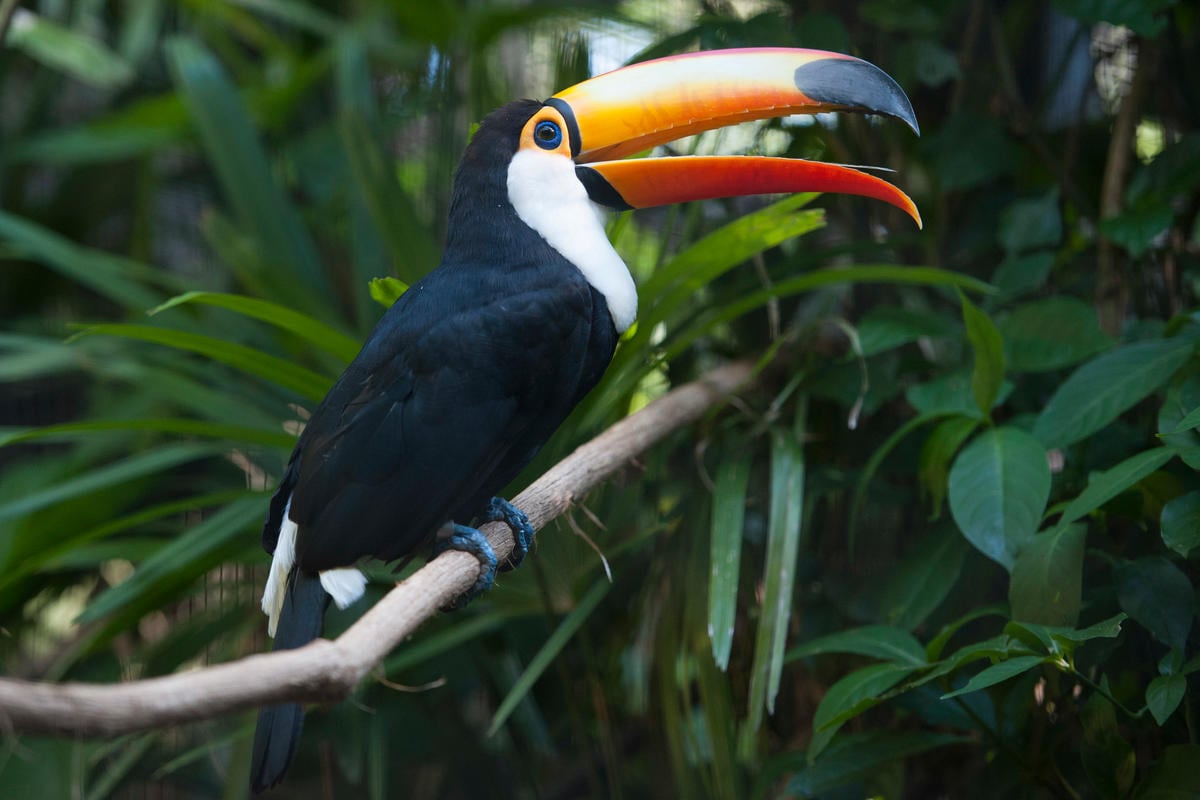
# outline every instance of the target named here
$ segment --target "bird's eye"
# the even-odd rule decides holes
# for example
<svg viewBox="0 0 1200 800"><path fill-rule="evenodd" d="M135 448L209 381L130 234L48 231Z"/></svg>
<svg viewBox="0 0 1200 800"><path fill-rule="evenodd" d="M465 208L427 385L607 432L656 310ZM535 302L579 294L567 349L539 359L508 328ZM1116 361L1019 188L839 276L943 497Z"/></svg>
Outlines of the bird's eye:
<svg viewBox="0 0 1200 800"><path fill-rule="evenodd" d="M534 132L534 138L539 147L548 150L554 150L562 143L562 133L560 127L552 121L547 120L543 120L536 125Z"/></svg>

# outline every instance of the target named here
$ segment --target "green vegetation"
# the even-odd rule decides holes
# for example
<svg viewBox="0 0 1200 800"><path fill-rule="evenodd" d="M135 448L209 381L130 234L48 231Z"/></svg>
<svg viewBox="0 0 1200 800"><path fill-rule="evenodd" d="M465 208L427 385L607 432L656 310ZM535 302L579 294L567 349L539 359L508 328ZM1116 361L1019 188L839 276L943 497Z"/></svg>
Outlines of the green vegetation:
<svg viewBox="0 0 1200 800"><path fill-rule="evenodd" d="M756 198L614 217L610 232L643 287L640 318L606 377L522 481L646 401L730 358L762 359L756 389L654 451L540 538L525 566L463 612L441 616L395 653L353 701L312 714L286 788L300 796L426 797L1185 797L1200 794L1195 583L1200 552L1200 318L1200 14L1186 2L880 0L830 9L796 2L552 3L139 0L120 4L27 0L13 15L0 57L0 672L40 680L118 681L234 659L267 648L257 602L268 564L256 531L297 429L391 299L437 263L453 166L476 119L514 96L546 96L600 65L700 48L782 44L854 52L892 73L911 95L924 135L854 117L813 126L775 120L681 144L707 151L734 137L755 151L890 167L924 212L924 232L884 204L850 197ZM253 715L163 731L98 742L4 737L0 782L15 797L134 797L156 783L188 797L244 797ZM365 604L330 614L330 636L361 614ZM612 565L611 583L576 527L596 542ZM376 567L370 601L395 579Z"/></svg>

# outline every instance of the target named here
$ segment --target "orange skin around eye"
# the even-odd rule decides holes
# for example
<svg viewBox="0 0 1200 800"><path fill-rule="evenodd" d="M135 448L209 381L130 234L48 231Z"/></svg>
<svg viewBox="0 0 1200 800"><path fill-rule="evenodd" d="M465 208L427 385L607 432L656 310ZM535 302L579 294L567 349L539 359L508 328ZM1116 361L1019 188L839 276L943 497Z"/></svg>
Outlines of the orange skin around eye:
<svg viewBox="0 0 1200 800"><path fill-rule="evenodd" d="M567 125L561 113L551 107L547 107L540 110L527 122L522 130L520 138L520 150L535 149L542 152L559 154L569 158L571 157L569 138L567 134ZM535 138L535 132L538 125L544 121L550 121L557 125L560 131L561 140L555 149L545 149Z"/></svg>

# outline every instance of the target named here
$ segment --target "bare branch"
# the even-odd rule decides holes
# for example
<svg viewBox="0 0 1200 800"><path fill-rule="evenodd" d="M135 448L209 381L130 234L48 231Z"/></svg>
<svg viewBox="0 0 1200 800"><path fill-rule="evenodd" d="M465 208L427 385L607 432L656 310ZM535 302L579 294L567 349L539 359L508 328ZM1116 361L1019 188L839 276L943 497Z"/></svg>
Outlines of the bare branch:
<svg viewBox="0 0 1200 800"><path fill-rule="evenodd" d="M241 710L288 701L332 702L345 698L380 661L442 607L469 588L477 578L479 563L472 555L448 550L394 588L335 641L320 639L298 649L250 656L234 662L177 674L110 685L74 683L52 684L0 678L0 732L105 737L217 717ZM750 363L739 362L713 370L704 377L676 389L608 429L557 464L512 501L527 514L535 529L540 529L582 499L587 492L633 458L673 432L693 422L724 401L753 375ZM501 561L507 558L514 544L508 527L498 522L482 527Z"/></svg>

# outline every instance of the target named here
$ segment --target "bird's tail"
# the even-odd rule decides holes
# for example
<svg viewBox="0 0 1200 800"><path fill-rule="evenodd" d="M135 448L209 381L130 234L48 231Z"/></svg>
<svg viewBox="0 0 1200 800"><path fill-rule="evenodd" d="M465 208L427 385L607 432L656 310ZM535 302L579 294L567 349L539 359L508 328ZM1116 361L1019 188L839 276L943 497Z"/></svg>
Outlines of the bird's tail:
<svg viewBox="0 0 1200 800"><path fill-rule="evenodd" d="M281 782L294 754L300 737L304 714L303 708L298 704L282 704L265 709L259 714L253 746L251 788L257 794ZM288 576L287 587L276 631L274 651L298 648L317 638L321 633L324 614L331 596L323 588L318 575L307 575L294 567Z"/></svg>

